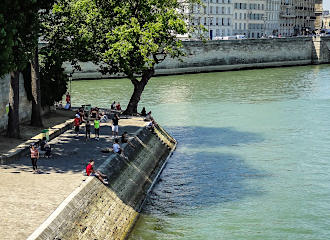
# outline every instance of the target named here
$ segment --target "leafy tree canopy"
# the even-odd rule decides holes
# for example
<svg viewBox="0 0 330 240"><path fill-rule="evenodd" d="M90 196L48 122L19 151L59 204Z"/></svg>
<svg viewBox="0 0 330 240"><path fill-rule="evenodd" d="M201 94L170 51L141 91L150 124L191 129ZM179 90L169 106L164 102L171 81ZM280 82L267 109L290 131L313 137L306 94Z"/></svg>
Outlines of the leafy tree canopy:
<svg viewBox="0 0 330 240"><path fill-rule="evenodd" d="M11 71L22 70L31 56L31 49L35 46L37 37L35 33L35 24L37 17L35 9L35 5L37 4L36 0L2 0L0 7L0 76Z"/></svg>
<svg viewBox="0 0 330 240"><path fill-rule="evenodd" d="M148 81L154 73L154 66L162 61L168 56L174 58L184 55L181 42L176 35L183 35L188 33L192 30L186 20L185 7L192 4L201 2L198 0L188 0L184 1L174 0L129 0L125 1L111 0L58 0L53 8L52 14L48 20L48 29L47 39L51 40L55 36L61 35L60 40L65 42L66 48L70 50L71 56L71 60L91 60L100 65L102 73L108 73L112 74L123 73L130 78L134 86L134 91L128 107L126 113L130 114L136 113L139 100L144 88Z"/></svg>

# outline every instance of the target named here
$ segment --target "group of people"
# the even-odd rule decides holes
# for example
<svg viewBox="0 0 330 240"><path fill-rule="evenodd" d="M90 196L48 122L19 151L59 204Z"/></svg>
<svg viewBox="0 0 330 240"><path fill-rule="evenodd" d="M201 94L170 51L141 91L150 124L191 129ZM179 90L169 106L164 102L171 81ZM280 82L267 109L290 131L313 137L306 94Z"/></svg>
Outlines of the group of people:
<svg viewBox="0 0 330 240"><path fill-rule="evenodd" d="M115 110L119 111L123 110L121 108L120 102L116 103L115 100L111 105L111 110Z"/></svg>
<svg viewBox="0 0 330 240"><path fill-rule="evenodd" d="M83 109L79 109L75 116L74 123L74 128L77 138L79 135L80 127L84 122L85 124L85 139L87 140L91 138L91 120L93 123L95 138L97 140L99 140L100 132L100 122L106 122L108 121L108 117L104 112L100 113L98 108L93 108L89 116L88 115ZM119 117L116 113L112 119L112 136L114 137L118 137L119 127Z"/></svg>

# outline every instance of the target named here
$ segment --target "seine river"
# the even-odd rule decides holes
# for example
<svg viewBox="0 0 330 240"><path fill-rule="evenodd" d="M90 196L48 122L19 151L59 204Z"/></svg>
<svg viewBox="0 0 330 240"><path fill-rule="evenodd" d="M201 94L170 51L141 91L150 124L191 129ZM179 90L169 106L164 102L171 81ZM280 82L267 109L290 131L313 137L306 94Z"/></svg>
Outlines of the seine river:
<svg viewBox="0 0 330 240"><path fill-rule="evenodd" d="M154 116L179 142L178 147L161 176L159 183L155 186L131 235L130 240L207 239L222 239L226 240L239 239L250 240L287 239L294 240L329 239L330 233L330 65L311 66L185 75L152 78L146 88L140 105L152 110ZM127 103L133 88L128 80L113 80L76 81L72 83L73 105L88 103L102 107L109 107L112 100L119 100L124 107Z"/></svg>

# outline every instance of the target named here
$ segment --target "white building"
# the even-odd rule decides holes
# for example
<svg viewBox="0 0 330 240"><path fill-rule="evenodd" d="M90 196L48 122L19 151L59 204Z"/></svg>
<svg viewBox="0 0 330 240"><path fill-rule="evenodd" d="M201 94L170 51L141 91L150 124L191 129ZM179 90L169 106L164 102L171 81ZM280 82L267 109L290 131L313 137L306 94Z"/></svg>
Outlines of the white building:
<svg viewBox="0 0 330 240"><path fill-rule="evenodd" d="M232 30L233 18L232 20L233 12L233 5L232 0L203 0L203 6L198 5L194 5L191 9L190 16L192 26L193 25L203 25L207 30L204 36L210 39L214 39L214 37L221 36L227 36L232 35Z"/></svg>
<svg viewBox="0 0 330 240"><path fill-rule="evenodd" d="M258 38L264 35L265 21L265 0L234 0L234 9L233 30L234 34L244 35L250 38Z"/></svg>
<svg viewBox="0 0 330 240"><path fill-rule="evenodd" d="M266 36L275 35L277 35L279 31L280 26L279 23L281 7L281 0L266 0L266 7L265 26L265 32Z"/></svg>

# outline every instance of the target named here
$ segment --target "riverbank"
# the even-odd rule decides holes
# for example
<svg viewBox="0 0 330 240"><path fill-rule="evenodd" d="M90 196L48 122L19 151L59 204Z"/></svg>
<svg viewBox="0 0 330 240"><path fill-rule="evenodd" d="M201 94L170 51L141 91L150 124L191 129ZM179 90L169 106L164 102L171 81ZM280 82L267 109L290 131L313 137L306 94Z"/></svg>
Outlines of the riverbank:
<svg viewBox="0 0 330 240"><path fill-rule="evenodd" d="M25 239L46 220L49 215L56 210L61 203L76 189L81 188L89 182L88 186L106 187L97 180L92 177L87 177L82 174L89 160L94 159L96 168L100 167L106 168L105 161L110 158L113 157L114 153L104 153L100 151L105 148L112 147L113 142L110 123L101 123L100 137L99 141L92 139L86 142L83 134L80 134L79 138L75 138L75 133L70 129L56 138L50 141L52 149L52 158L40 158L37 163L41 174L33 174L29 157L25 156L21 157L13 163L0 165L0 177L1 185L0 208L4 210L0 218L0 239ZM125 153L133 162L143 152L151 157L138 158L143 162L145 158L149 160L143 171L144 172L150 171L150 176L146 178L151 180L163 164L157 165L164 160L161 153L159 161L158 160L157 152L153 153L152 146L147 149L141 146L148 143L152 134L143 127L146 125L142 118L120 119L120 134L125 131L128 132L137 149L131 149L125 148ZM115 172L116 178L113 178L114 173L109 173L105 168L101 171L108 175L111 188L116 184L116 180L120 176L121 182L121 186L125 186L125 181L131 182L133 174L122 174L121 169L124 173L133 169L128 166L123 166L125 159L119 159L120 171ZM143 129L145 129L144 136L150 136L145 139L140 135L140 144L135 135ZM142 196L147 193L143 191L140 196L139 203L145 199ZM163 143L159 139L159 143L154 146L160 147ZM84 204L88 202L93 198L83 200ZM138 212L133 213L132 217L138 215ZM136 161L134 168L139 168ZM108 188L101 190L107 192ZM149 185L143 183L143 187ZM133 189L128 192L134 193ZM103 212L98 213L102 216Z"/></svg>
<svg viewBox="0 0 330 240"><path fill-rule="evenodd" d="M4 210L0 217L0 239L26 239L57 207L66 197L87 178L81 174L90 158L95 159L96 166L100 166L103 161L110 155L99 151L103 148L112 146L111 132L109 124L101 124L101 130L100 141L93 140L85 142L82 133L78 139L74 138L74 132L70 130L50 141L53 151L53 158L40 158L38 163L41 174L33 174L30 160L28 156L24 156L13 163L0 165L0 182L2 183L0 187L1 194L0 199L0 208ZM120 120L120 127L121 131L127 131L132 134L146 123L137 119Z"/></svg>

